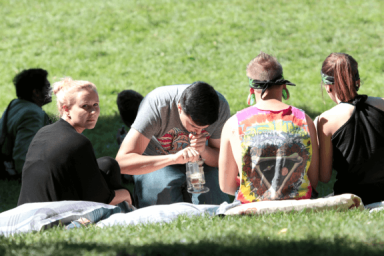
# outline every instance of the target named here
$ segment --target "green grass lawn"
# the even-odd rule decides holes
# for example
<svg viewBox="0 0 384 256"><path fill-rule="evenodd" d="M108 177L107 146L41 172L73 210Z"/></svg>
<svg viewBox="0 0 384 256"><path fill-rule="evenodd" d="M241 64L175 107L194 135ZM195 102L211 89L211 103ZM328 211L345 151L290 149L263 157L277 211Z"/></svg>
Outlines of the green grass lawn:
<svg viewBox="0 0 384 256"><path fill-rule="evenodd" d="M66 231L61 228L56 228L46 231L21 235L10 238L0 238L0 254L15 255L339 255L382 255L384 251L383 234L384 224L383 219L384 213L371 214L352 210L346 213L330 211L319 213L276 214L250 217L246 216L208 217L189 218L182 216L168 224L157 224L122 227L118 226L102 229L94 226L75 230Z"/></svg>
<svg viewBox="0 0 384 256"><path fill-rule="evenodd" d="M40 67L49 70L49 79L52 83L65 76L94 82L99 89L101 116L95 129L84 133L92 141L97 157L108 155L114 157L118 149L115 139L117 129L123 125L117 113L116 98L119 90L134 89L144 95L158 86L191 82L201 80L210 83L228 99L232 115L246 106L247 91L246 64L262 50L276 56L283 65L285 78L298 85L290 88L291 98L287 103L303 109L313 118L334 105L320 90L320 70L322 62L331 52L348 52L358 61L362 85L359 93L374 96L384 96L384 1L360 0L351 1L281 0L259 1L237 0L219 1L125 0L95 1L75 0L60 1L54 0L0 0L0 113L16 95L11 79L23 68ZM190 219L183 217L171 224L110 228L103 230L93 227L68 232L58 228L37 233L0 239L0 255L77 255L154 255L158 254L205 255L259 254L264 255L355 255L383 253L383 213L351 212L344 213L277 214L257 217L198 218ZM16 206L20 186L16 183L0 182L0 212ZM52 116L57 115L55 103L43 107ZM320 193L324 195L331 191L331 185L319 184ZM289 228L286 233L277 233L284 228Z"/></svg>

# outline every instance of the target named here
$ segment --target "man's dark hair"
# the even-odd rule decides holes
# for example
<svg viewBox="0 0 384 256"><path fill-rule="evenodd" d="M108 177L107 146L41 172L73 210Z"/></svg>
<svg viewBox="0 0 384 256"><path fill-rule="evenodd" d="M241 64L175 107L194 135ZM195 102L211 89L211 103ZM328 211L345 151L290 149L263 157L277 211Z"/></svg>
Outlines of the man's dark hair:
<svg viewBox="0 0 384 256"><path fill-rule="evenodd" d="M38 68L34 69L30 69L24 70L19 73L14 77L13 82L16 88L16 94L19 99L23 99L25 100L32 101L33 94L33 90L36 89L37 91L41 91L42 89L46 84L48 73L46 70Z"/></svg>
<svg viewBox="0 0 384 256"><path fill-rule="evenodd" d="M124 124L128 126L130 128L133 123L135 120L138 112L139 106L143 98L143 96L139 93L133 90L124 90L119 93L117 99L117 103L119 112L122 120L123 120Z"/></svg>
<svg viewBox="0 0 384 256"><path fill-rule="evenodd" d="M185 89L180 98L180 102L182 109L186 115L190 116L193 121L196 125L201 126L210 125L217 121L219 114L219 98L216 92L212 86L204 82L198 81L193 83Z"/></svg>

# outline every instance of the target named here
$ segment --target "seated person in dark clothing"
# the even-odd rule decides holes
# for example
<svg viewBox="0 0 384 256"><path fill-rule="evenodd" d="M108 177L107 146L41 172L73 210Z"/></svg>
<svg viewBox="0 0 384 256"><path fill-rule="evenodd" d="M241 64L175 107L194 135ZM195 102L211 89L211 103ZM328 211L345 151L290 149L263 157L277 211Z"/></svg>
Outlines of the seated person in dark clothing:
<svg viewBox="0 0 384 256"><path fill-rule="evenodd" d="M117 100L117 104L120 116L125 125L130 129L133 123L136 118L140 104L144 97L139 93L133 90L122 90L118 95ZM117 142L120 147L127 133L123 125L118 131L116 137ZM123 181L130 183L134 183L132 175L122 174Z"/></svg>
<svg viewBox="0 0 384 256"><path fill-rule="evenodd" d="M13 82L15 86L18 99L12 100L0 121L0 133L3 137L0 143L0 151L1 155L0 166L0 170L4 170L0 174L0 179L6 178L11 179L20 179L26 155L30 144L37 131L44 126L50 124L50 120L46 113L42 110L42 106L51 102L51 89L50 82L47 80L48 72L42 69L28 69L20 72L14 77Z"/></svg>
<svg viewBox="0 0 384 256"><path fill-rule="evenodd" d="M321 114L317 123L320 152L320 181L327 182L331 179L332 169L337 171L336 181L334 185L334 194L352 193L360 197L365 205L384 200L384 99L380 97L374 97L357 94L360 84L360 79L357 61L351 56L344 53L332 53L324 61L321 69L322 83L328 95L337 105Z"/></svg>
<svg viewBox="0 0 384 256"><path fill-rule="evenodd" d="M131 128L131 126L136 118L140 104L143 99L143 96L139 93L133 90L122 90L118 95L117 100L117 104L121 119L128 128ZM124 125L123 127L119 129L117 136L117 142L120 146L125 137L127 133L124 128Z"/></svg>
<svg viewBox="0 0 384 256"><path fill-rule="evenodd" d="M53 124L40 129L32 141L27 154L22 177L22 186L18 204L67 200L81 200L98 202L115 205L125 201L131 204L132 200L129 192L121 186L120 167L113 158L107 157L96 159L91 142L81 133L86 129L94 129L100 113L98 93L94 84L86 81L74 81L68 77L63 80L55 84L54 91L57 97L57 105L61 116L60 120Z"/></svg>

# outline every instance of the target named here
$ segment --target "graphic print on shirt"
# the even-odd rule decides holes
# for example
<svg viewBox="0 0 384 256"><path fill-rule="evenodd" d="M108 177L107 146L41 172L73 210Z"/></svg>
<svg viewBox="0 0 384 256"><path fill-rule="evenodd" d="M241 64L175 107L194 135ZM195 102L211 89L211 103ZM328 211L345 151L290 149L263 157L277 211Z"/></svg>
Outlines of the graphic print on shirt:
<svg viewBox="0 0 384 256"><path fill-rule="evenodd" d="M311 158L312 150L308 127L304 116L304 120L292 115L286 115L264 112L239 122L239 131L242 136L242 143L241 141L243 162L242 177L238 199L244 203L266 200L297 199L306 198L310 197L311 189L307 174Z"/></svg>
<svg viewBox="0 0 384 256"><path fill-rule="evenodd" d="M173 128L161 137L157 139L161 145L163 147L161 148L156 147L156 149L157 153L161 155L168 154L174 154L183 149L189 146L189 133L184 131L177 127ZM210 135L206 130L203 130L202 133L203 135L204 133L208 141Z"/></svg>

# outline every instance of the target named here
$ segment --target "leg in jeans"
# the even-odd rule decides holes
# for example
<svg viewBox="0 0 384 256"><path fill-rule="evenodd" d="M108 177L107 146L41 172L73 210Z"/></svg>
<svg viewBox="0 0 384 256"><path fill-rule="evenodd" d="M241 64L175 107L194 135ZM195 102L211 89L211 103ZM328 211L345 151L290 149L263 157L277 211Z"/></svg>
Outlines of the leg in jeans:
<svg viewBox="0 0 384 256"><path fill-rule="evenodd" d="M184 192L186 188L186 182L185 165L171 165L153 172L142 175L133 175L135 186L135 198L139 208L140 208L152 205L165 204L169 204L179 202L183 202L187 200L191 202L186 196Z"/></svg>
<svg viewBox="0 0 384 256"><path fill-rule="evenodd" d="M206 185L211 190L207 193L201 194L190 194L186 192L186 169L185 165L171 165L151 173L143 175L134 175L135 185L135 192L136 200L138 203L139 208L157 204L169 204L179 202L192 202L196 204L220 204L225 201L229 202L228 196L221 191L218 182L218 169L204 165Z"/></svg>
<svg viewBox="0 0 384 256"><path fill-rule="evenodd" d="M192 197L192 202L195 204L211 204L218 205L224 202L224 201L229 203L229 199L228 195L222 192L219 186L218 179L218 168L214 167L211 167L205 164L204 165L204 173L206 182L205 186L208 187L210 191L206 193L200 194L193 194Z"/></svg>

